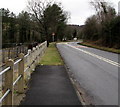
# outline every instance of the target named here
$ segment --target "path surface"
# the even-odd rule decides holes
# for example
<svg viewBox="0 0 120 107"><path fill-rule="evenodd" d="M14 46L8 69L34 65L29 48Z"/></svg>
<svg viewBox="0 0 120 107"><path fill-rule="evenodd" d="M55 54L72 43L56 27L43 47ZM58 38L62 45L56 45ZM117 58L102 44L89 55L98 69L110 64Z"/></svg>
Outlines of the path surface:
<svg viewBox="0 0 120 107"><path fill-rule="evenodd" d="M93 104L100 105L118 105L118 66L118 54L116 54L95 49L79 45L76 43L70 42L72 43L65 43L57 44L57 46L62 56L65 61L66 65L68 66L70 70L74 75L77 80L86 91L91 98L92 98Z"/></svg>
<svg viewBox="0 0 120 107"><path fill-rule="evenodd" d="M65 66L37 66L36 69L31 78L30 87L26 94L26 98L25 99L21 104L22 105L80 105L81 103L79 101L75 91L72 84L69 79L68 75L64 67Z"/></svg>

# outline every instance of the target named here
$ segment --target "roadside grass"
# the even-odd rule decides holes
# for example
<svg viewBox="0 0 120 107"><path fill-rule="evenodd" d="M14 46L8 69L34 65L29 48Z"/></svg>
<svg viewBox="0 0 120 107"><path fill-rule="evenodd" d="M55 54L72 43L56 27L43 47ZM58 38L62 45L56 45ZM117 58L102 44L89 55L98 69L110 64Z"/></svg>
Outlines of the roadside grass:
<svg viewBox="0 0 120 107"><path fill-rule="evenodd" d="M46 51L44 56L42 58L40 62L40 65L63 65L64 64L62 59L61 58L61 57L56 47L56 44L54 43L50 43L50 44Z"/></svg>
<svg viewBox="0 0 120 107"><path fill-rule="evenodd" d="M120 49L116 49L112 48L104 47L93 44L85 42L81 42L83 43L79 43L77 44L81 45L94 48L106 51L115 53L120 54Z"/></svg>

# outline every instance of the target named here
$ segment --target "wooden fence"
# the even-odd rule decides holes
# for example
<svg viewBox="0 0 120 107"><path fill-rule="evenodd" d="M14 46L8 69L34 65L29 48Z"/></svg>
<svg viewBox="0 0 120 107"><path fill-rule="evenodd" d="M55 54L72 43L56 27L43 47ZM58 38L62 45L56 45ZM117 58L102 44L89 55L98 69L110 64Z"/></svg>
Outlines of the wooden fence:
<svg viewBox="0 0 120 107"><path fill-rule="evenodd" d="M22 53L26 54L27 53L28 47L27 46L21 45L22 46L18 46L10 48L6 48L2 49L1 53L0 53L2 56L2 62L4 63L6 60L6 58L12 59L16 59L18 57L19 53Z"/></svg>
<svg viewBox="0 0 120 107"><path fill-rule="evenodd" d="M16 89L18 93L24 93L24 89L25 81L29 80L30 79L31 71L35 69L35 67L39 62L42 55L45 51L45 50L47 47L47 42L45 42L41 44L35 47L34 46L32 50L28 50L28 53L25 55L22 53L19 54L19 58L15 63L12 59L8 59L6 62L6 68L0 72L0 77L2 74L2 80L3 78L2 85L2 93L3 93L1 98L0 99L0 103L2 103L2 105L13 105L14 103L14 90Z"/></svg>

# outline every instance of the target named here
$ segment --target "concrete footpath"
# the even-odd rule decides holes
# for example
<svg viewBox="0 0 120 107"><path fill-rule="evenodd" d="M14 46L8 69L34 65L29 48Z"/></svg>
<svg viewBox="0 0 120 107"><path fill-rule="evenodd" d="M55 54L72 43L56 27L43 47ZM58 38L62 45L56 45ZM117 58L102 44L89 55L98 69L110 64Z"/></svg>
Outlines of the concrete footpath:
<svg viewBox="0 0 120 107"><path fill-rule="evenodd" d="M71 82L68 75L66 70L64 66L39 66L41 65L37 66L35 71L32 75L29 87L29 89L26 93L26 97L25 98L21 103L21 105L81 105L80 101L79 100Z"/></svg>

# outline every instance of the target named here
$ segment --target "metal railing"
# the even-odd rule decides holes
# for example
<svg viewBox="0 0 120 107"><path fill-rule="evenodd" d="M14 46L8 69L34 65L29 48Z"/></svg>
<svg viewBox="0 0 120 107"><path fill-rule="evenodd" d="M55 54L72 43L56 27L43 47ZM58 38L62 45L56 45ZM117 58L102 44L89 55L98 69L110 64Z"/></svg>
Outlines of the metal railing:
<svg viewBox="0 0 120 107"><path fill-rule="evenodd" d="M6 61L6 68L0 72L0 76L3 75L4 75L4 80L2 93L3 93L2 97L0 99L0 103L2 103L2 105L13 105L14 103L13 99L14 95L13 96L14 92L14 87L17 83L17 91L20 93L24 93L24 86L25 78L25 74L28 70L27 76L31 77L30 76L31 72L29 71L32 71L39 62L40 59L42 54L44 53L46 48L47 48L47 42L45 42L41 44L35 47L34 46L32 50L28 50L28 53L25 55L22 53L19 54L19 58L15 63L12 59L8 59L8 61ZM14 81L14 69L17 64L18 66L18 76ZM27 59L27 63L26 61Z"/></svg>

